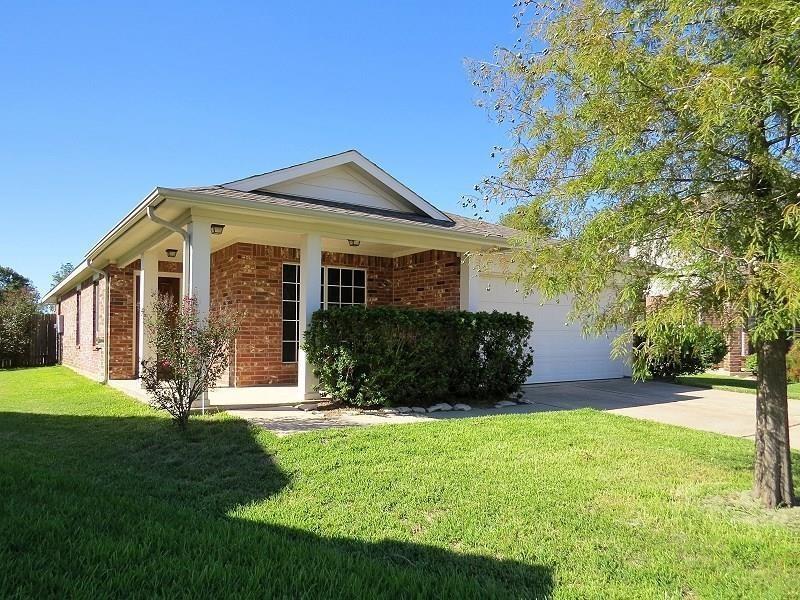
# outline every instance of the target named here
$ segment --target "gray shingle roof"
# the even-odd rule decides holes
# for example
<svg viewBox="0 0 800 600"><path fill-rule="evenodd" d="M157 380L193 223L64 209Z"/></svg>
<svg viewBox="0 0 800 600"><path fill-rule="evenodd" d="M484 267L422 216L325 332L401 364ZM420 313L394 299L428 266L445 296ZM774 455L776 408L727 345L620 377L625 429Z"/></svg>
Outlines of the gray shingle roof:
<svg viewBox="0 0 800 600"><path fill-rule="evenodd" d="M424 215L363 206L262 191L247 192L235 190L219 185L198 187L176 188L181 191L213 195L265 204L307 209L353 216L368 216L377 220L391 222L413 223L442 230L447 230L499 239L507 239L515 234L516 230L500 225L449 213L444 213L452 220L446 221Z"/></svg>

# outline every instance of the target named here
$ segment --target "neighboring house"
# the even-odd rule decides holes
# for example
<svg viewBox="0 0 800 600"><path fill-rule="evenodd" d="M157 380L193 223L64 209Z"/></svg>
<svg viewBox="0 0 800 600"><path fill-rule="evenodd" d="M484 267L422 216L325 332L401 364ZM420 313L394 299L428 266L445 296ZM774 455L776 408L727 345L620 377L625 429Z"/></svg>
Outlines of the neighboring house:
<svg viewBox="0 0 800 600"><path fill-rule="evenodd" d="M235 344L226 383L233 389L257 386L296 386L295 398L312 397L314 380L297 344L312 313L320 308L351 304L408 306L413 308L518 311L533 317L535 362L531 382L621 377L629 374L626 365L609 357L610 338L583 338L579 324L565 324L570 299L543 303L537 296L523 297L501 272L477 271L467 253L506 248L513 229L442 212L354 150L224 184L189 188L156 188L87 252L84 262L44 297L62 316L62 363L97 379L136 379L139 360L152 354L141 316L156 291L176 296L193 294L202 313L217 305L228 305L246 314Z"/></svg>
<svg viewBox="0 0 800 600"><path fill-rule="evenodd" d="M728 347L728 352L721 362L716 367L731 374L737 374L745 372L745 359L751 352L747 331L742 326L736 326L731 331L726 334L726 343Z"/></svg>

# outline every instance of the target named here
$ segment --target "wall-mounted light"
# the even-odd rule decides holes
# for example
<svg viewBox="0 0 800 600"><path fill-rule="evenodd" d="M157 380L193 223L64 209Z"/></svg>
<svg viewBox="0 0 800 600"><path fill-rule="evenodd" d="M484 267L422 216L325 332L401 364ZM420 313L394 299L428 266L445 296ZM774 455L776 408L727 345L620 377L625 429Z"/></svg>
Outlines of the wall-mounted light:
<svg viewBox="0 0 800 600"><path fill-rule="evenodd" d="M216 235L221 235L223 232L225 225L223 224L210 224L211 234Z"/></svg>
<svg viewBox="0 0 800 600"><path fill-rule="evenodd" d="M167 257L171 258L175 258L177 255L178 250L177 249L169 248L170 249L166 249L166 253Z"/></svg>
<svg viewBox="0 0 800 600"><path fill-rule="evenodd" d="M347 240L350 247L356 247L360 246L360 240L350 239Z"/></svg>

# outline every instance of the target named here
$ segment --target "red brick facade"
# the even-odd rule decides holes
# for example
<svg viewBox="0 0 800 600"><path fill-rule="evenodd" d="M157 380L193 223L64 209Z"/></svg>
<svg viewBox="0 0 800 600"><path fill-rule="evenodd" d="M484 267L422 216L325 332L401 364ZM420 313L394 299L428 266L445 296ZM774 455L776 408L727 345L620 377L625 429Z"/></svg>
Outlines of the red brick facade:
<svg viewBox="0 0 800 600"><path fill-rule="evenodd" d="M104 293L106 282L105 278L89 278L80 284L80 291L74 288L62 296L57 308L57 313L64 316L64 328L60 341L61 363L91 377L100 378L103 372L104 299ZM80 316L78 324L77 311L78 303L80 303Z"/></svg>
<svg viewBox="0 0 800 600"><path fill-rule="evenodd" d="M123 269L111 266L107 269L110 285L109 313L110 317L109 348L109 378L114 379L127 379L134 378L136 374L135 360L136 356L136 307L135 270L139 269L139 262L137 261Z"/></svg>
<svg viewBox="0 0 800 600"><path fill-rule="evenodd" d="M228 376L229 384L238 387L275 384L294 385L297 379L297 363L282 363L281 349L282 327L282 264L299 262L299 249L246 243L236 243L211 254L210 298L212 307L229 306L244 313L242 328L236 340ZM323 252L322 261L323 266L347 266L367 269L367 302L369 306L394 305L418 308L459 309L460 259L457 253L433 250L396 258ZM109 376L113 379L129 379L136 377L136 302L135 271L140 268L137 261L123 269L109 267L106 272L110 282ZM71 326L67 324L64 339L64 363L101 376L103 350L66 351L67 345L75 346L73 338L67 337ZM159 272L181 272L181 262L159 261ZM61 306L68 323L75 310L69 295L62 298ZM81 338L91 335L91 318L82 320ZM81 304L82 315L91 310L91 287L90 300ZM83 321L87 323L88 333L84 332ZM103 306L101 293L99 307Z"/></svg>
<svg viewBox="0 0 800 600"><path fill-rule="evenodd" d="M211 307L230 306L243 313L242 325L234 346L234 353L229 371L229 384L236 386L245 386L271 384L293 384L297 377L297 363L282 363L281 358L281 337L282 263L299 261L299 251L292 248L283 248L245 243L237 243L211 254Z"/></svg>
<svg viewBox="0 0 800 600"><path fill-rule="evenodd" d="M454 309L460 308L460 272L461 260L455 252L431 250L424 252L405 256L394 259L393 280L393 305L417 308Z"/></svg>
<svg viewBox="0 0 800 600"><path fill-rule="evenodd" d="M729 372L730 373L741 373L744 369L744 360L748 353L749 347L749 340L746 332L743 331L741 327L735 327L731 332L726 335L726 343L728 347L728 353L717 367Z"/></svg>
<svg viewBox="0 0 800 600"><path fill-rule="evenodd" d="M294 385L297 379L297 363L283 363L281 359L281 336L282 264L299 262L299 249L246 243L236 243L214 253L211 258L211 306L230 305L245 313L241 332L237 338L229 376L229 384L238 387L275 384ZM367 269L367 302L369 306L401 305L419 308L459 309L460 259L454 252L429 251L395 259L372 256L323 252L322 266L347 266Z"/></svg>

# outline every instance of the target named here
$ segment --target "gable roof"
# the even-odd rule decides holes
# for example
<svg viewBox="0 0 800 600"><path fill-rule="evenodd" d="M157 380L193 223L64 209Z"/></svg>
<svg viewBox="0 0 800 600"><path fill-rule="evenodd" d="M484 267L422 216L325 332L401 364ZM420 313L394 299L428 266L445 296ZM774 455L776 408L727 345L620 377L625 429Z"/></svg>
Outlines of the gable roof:
<svg viewBox="0 0 800 600"><path fill-rule="evenodd" d="M351 169L350 177L366 188L371 188L379 195L385 194L389 202L384 208L394 205L398 208L398 212L405 212L399 208L406 204L411 208L410 212L414 212L436 219L447 221L449 217L356 150L349 150L344 152L222 184L219 187L242 192L278 192L287 191L287 184L326 172L330 173L338 168L347 167ZM296 194L309 199L326 200L322 197L316 197L311 193Z"/></svg>
<svg viewBox="0 0 800 600"><path fill-rule="evenodd" d="M46 294L43 302L55 302L59 294L98 270L92 265L102 266L128 256L160 235L152 229L158 227L147 216L148 209L159 208L163 220L180 220L190 207L197 206L223 210L247 208L271 213L280 218L321 221L327 217L338 223L385 225L396 237L399 233L423 236L430 239L447 239L447 244L489 247L507 246L507 240L519 232L511 228L440 211L353 149L343 153L227 183L200 187L172 188L157 187L89 249L83 261L63 280ZM308 185L311 190L333 191L328 198L281 192L304 188L287 184L340 168L333 178ZM347 190L348 181L341 183L341 179L352 175L357 183ZM118 250L120 241L129 247ZM373 191L379 196L370 196ZM358 202L347 202L352 198ZM118 249L109 251L114 245Z"/></svg>

